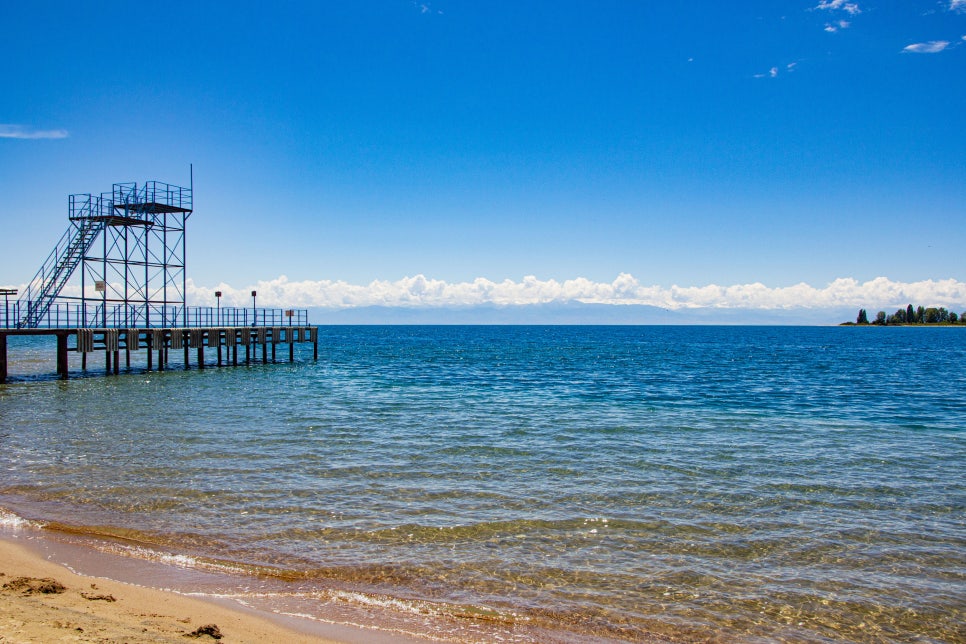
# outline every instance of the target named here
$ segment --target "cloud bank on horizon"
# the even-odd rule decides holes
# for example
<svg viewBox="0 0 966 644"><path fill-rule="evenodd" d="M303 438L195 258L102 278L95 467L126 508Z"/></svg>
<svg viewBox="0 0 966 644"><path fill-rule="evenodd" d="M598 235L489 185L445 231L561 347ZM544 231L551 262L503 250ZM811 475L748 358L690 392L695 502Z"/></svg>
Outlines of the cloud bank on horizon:
<svg viewBox="0 0 966 644"><path fill-rule="evenodd" d="M250 291L256 290L259 306L340 309L365 307L430 308L489 306L503 307L571 303L615 305L643 305L675 310L706 308L777 310L838 308L844 306L887 309L906 305L943 306L955 310L966 307L966 283L953 279L900 282L881 277L864 282L851 278L839 278L821 288L802 283L785 287L771 287L758 283L730 285L672 286L645 285L630 274L622 273L613 282L597 282L581 277L563 281L527 276L518 281L508 279L498 282L484 278L454 283L418 275L393 281L377 280L367 285L350 284L344 281L321 280L291 281L285 276L241 288L222 283L211 287L198 285L188 279L188 303L192 305L212 305L214 290L223 291L222 306L248 306L251 301Z"/></svg>

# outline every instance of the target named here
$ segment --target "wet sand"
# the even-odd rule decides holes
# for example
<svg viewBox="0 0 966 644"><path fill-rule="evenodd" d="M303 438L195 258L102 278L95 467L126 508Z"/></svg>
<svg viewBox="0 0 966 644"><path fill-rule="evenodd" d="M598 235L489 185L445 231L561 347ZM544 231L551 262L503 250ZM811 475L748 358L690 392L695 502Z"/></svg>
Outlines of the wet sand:
<svg viewBox="0 0 966 644"><path fill-rule="evenodd" d="M213 642L217 641L257 643L271 641L318 643L351 641L301 633L261 616L175 593L98 577L80 576L61 565L47 560L33 549L11 540L0 539L0 642L41 642L62 641L91 642Z"/></svg>

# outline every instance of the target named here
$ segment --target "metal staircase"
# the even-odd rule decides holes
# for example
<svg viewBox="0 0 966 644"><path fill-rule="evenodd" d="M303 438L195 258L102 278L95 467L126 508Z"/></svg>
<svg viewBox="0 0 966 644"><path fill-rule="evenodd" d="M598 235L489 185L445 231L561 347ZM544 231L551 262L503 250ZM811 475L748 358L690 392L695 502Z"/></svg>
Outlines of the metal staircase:
<svg viewBox="0 0 966 644"><path fill-rule="evenodd" d="M18 323L19 328L37 328L66 283L91 247L94 241L103 230L107 221L102 215L102 199L88 195L70 195L70 226L19 298L18 305L21 317Z"/></svg>

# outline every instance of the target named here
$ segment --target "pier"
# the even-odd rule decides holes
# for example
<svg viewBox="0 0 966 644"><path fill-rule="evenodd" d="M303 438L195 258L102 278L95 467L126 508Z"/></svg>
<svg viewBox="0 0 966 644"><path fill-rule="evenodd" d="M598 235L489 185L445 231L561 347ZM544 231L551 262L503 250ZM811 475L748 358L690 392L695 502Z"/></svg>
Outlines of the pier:
<svg viewBox="0 0 966 644"><path fill-rule="evenodd" d="M70 352L81 354L81 370L86 371L90 357L101 353L106 374L119 374L122 357L127 368L131 368L131 354L143 351L147 371L168 369L170 351L183 352L183 368L197 367L239 365L241 350L245 364L276 362L278 348L288 349L288 361L294 361L295 343L313 343L313 359L318 359L318 330L308 323L307 310L256 308L256 291L251 291L251 307L221 306L222 291L215 291L216 307L187 306L186 240L188 219L193 212L193 170L188 188L157 181L114 184L110 192L70 195L68 201L68 228L31 281L21 288L0 288L4 308L0 322L0 383L6 383L9 373L8 336L51 336L56 338L56 374L64 380L70 376Z"/></svg>
<svg viewBox="0 0 966 644"><path fill-rule="evenodd" d="M318 360L318 328L313 326L257 326L251 327L130 328L22 329L0 329L0 385L8 379L8 336L56 336L56 373L60 379L69 379L69 352L81 354L81 369L87 371L89 357L102 352L105 374L119 374L122 358L128 370L131 366L131 354L143 351L147 371L163 371L169 367L169 358L171 350L183 352L182 369L191 369L193 355L195 368L204 369L207 365L220 367L259 362L263 364L278 362L277 350L280 346L287 351L289 363L294 361L295 343L309 343L313 344L313 359Z"/></svg>

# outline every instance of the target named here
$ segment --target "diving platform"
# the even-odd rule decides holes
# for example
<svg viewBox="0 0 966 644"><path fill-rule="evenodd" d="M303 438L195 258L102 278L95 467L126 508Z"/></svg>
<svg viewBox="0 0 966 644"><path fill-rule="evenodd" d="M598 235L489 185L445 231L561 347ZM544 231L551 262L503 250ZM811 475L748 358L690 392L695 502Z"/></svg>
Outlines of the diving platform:
<svg viewBox="0 0 966 644"><path fill-rule="evenodd" d="M127 212L134 210L142 213L157 214L190 213L192 209L171 204L155 202L146 202L138 204L113 204L114 210L121 210Z"/></svg>
<svg viewBox="0 0 966 644"><path fill-rule="evenodd" d="M251 307L221 306L221 291L212 291L216 306L188 306L186 259L187 222L193 211L193 170L188 187L157 181L114 183L110 191L68 195L68 227L32 280L21 286L0 289L4 298L0 321L0 384L8 380L8 336L48 336L56 338L56 374L64 380L77 371L76 359L71 365L70 353L79 354L80 372L86 371L90 357L101 354L107 374L119 373L121 360L130 371L132 356L143 355L141 362L147 371L167 369L172 352L183 352L183 368L236 365L243 348L246 361L275 362L278 347L287 348L290 361L294 360L295 344L312 343L314 360L318 354L318 330L309 324L307 310L256 308L256 291L251 291Z"/></svg>

